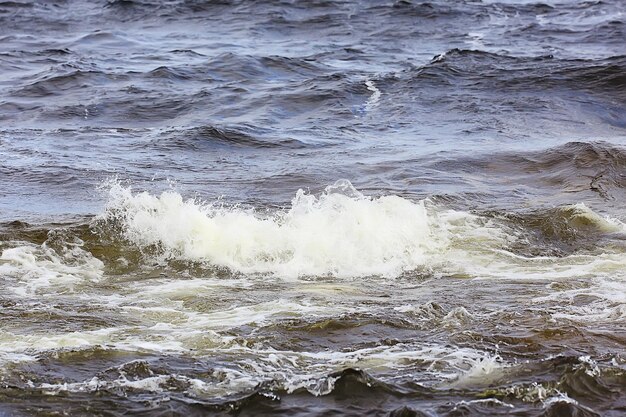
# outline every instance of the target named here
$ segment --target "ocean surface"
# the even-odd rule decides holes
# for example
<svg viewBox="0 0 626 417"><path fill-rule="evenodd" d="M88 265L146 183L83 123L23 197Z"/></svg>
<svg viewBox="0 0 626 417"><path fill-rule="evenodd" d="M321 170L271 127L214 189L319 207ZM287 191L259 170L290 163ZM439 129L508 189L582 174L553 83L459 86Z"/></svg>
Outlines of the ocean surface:
<svg viewBox="0 0 626 417"><path fill-rule="evenodd" d="M626 415L626 2L618 0L309 1L87 0L45 1L0 0L0 416L377 416L404 417L473 416L614 417Z"/></svg>

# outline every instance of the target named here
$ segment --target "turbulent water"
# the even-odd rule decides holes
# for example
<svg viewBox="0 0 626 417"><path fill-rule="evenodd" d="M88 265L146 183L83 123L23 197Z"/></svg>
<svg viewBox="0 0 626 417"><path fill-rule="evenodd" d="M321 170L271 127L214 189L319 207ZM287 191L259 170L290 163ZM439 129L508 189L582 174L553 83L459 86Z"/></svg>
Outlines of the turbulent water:
<svg viewBox="0 0 626 417"><path fill-rule="evenodd" d="M307 1L36 1L0 1L0 416L242 415L435 417L440 416L624 416L626 409L626 4L622 0L580 1Z"/></svg>

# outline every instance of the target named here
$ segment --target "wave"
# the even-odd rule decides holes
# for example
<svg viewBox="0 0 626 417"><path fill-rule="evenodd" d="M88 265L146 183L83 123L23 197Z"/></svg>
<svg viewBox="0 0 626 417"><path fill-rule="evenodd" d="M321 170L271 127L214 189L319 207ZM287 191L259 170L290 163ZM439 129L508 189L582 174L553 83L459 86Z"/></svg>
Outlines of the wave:
<svg viewBox="0 0 626 417"><path fill-rule="evenodd" d="M60 287L63 292L72 291L73 287L86 281L98 281L102 278L104 263L81 248L82 242L64 246L61 252L55 250L47 245L26 245L3 249L0 258L0 272L6 277L13 277L19 282L11 288L18 295L24 295L38 292L39 288Z"/></svg>
<svg viewBox="0 0 626 417"><path fill-rule="evenodd" d="M205 261L243 273L275 273L290 277L311 275L358 276L374 275L397 276L403 272L430 264L428 258L435 252L442 249L443 240L434 233L424 202L415 203L395 196L368 198L360 193L347 181L339 181L324 192L319 198L299 190L292 202L290 209L265 217L240 207L226 207L183 200L179 193L167 192L155 197L145 193L133 195L129 189L113 186L104 219L121 221L123 235L131 242L144 247L157 246L169 257L198 261Z"/></svg>
<svg viewBox="0 0 626 417"><path fill-rule="evenodd" d="M508 278L523 277L549 279L571 274L577 276L617 273L624 260L626 227L621 220L601 215L581 203L552 208L509 211L492 210L477 214L447 208L434 200L413 200L394 195L367 197L345 180L340 180L317 196L300 189L288 206L276 208L267 208L228 204L220 199L210 202L184 198L172 189L161 194L137 193L117 183L108 186L108 200L104 211L88 224L29 225L19 221L0 224L0 239L43 262L63 263L66 251L81 249L103 261L110 272L127 272L155 261L166 261L176 269L187 265L221 274L269 274L282 278L329 277L353 278L372 276L391 278L410 276L425 277L445 275ZM127 267L120 264L119 257L127 258ZM532 172L543 173L543 168L531 168ZM508 170L515 169L515 163L508 163Z"/></svg>
<svg viewBox="0 0 626 417"><path fill-rule="evenodd" d="M340 180L317 197L299 189L290 206L281 210L266 212L240 206L185 200L176 192L168 191L156 196L144 192L133 194L130 188L113 185L105 212L99 219L102 228L115 230L132 245L152 251L164 258L204 263L245 274L271 274L288 278L312 276L359 277L372 276L397 277L409 272L421 274L466 274L482 276L549 276L553 272L562 275L564 266L569 271L602 268L613 271L613 262L621 265L619 244L612 249L602 249L607 264L587 264L585 250L590 254L597 252L599 242L613 235L624 235L624 225L618 220L600 216L582 204L526 215L502 215L480 216L465 212L439 208L428 200L414 201L393 195L374 198L365 196L345 180Z"/></svg>
<svg viewBox="0 0 626 417"><path fill-rule="evenodd" d="M480 50L468 50L455 48L434 57L429 64L411 71L410 83L429 81L436 84L454 85L474 89L496 89L504 91L523 91L527 93L547 88L556 90L585 91L596 95L601 94L617 98L626 98L626 55L614 56L600 60L558 59L550 55L531 57L508 56Z"/></svg>
<svg viewBox="0 0 626 417"><path fill-rule="evenodd" d="M429 167L445 172L461 171L479 175L497 183L500 177L507 181L514 177L517 184L534 187L540 192L547 190L570 194L579 193L587 197L576 197L579 201L582 199L589 200L595 196L603 200L619 200L626 190L626 152L623 147L603 142L569 142L559 146L538 151L524 152L500 152L482 156L441 160L430 163Z"/></svg>
<svg viewBox="0 0 626 417"><path fill-rule="evenodd" d="M290 206L279 208L260 208L187 200L172 190L156 195L135 192L117 183L110 186L106 211L94 219L86 218L79 224L30 225L22 222L0 223L0 271L6 282L5 291L15 297L27 299L44 295L81 297L114 284L117 279L138 279L137 283L113 287L127 298L136 292L144 299L159 300L157 308L121 305L115 296L99 296L93 306L96 310L115 306L145 321L186 321L184 329L167 328L167 342L161 348L179 350L185 345L204 350L195 330L270 324L295 332L342 331L349 334L354 326L390 326L398 331L464 328L484 319L467 309L405 300L380 322L373 312L294 303L286 299L266 300L251 308L222 306L220 313L181 314L162 308L164 299L182 299L196 293L215 293L223 288L240 289L252 285L295 285L305 294L322 296L329 290L358 295L357 285L392 286L446 277L453 286L465 278L549 283L547 293L529 296L530 303L547 307L551 318L572 323L617 323L625 317L622 293L626 276L626 227L618 220L602 216L582 204L525 213L487 212L480 215L441 207L428 200L411 200L397 196L366 197L345 180L328 187L320 196L298 191ZM81 332L69 338L48 338L46 343L92 343L109 339L109 333L95 334ZM107 330L115 333L132 323L104 322ZM60 328L80 322L78 317L57 320ZM150 279L144 288L141 277L156 277L175 274L164 281ZM285 313L292 319L289 323L275 324ZM150 345L129 341L125 344L140 349ZM28 346L41 336L22 341ZM340 287L325 288L324 283ZM309 283L323 286L308 288Z"/></svg>
<svg viewBox="0 0 626 417"><path fill-rule="evenodd" d="M505 216L520 227L520 233L533 242L535 247L544 249L548 247L553 248L556 254L571 254L584 248L592 250L608 237L614 234L624 233L625 229L623 224L619 221L601 216L593 211L582 203L563 207L544 210L527 214L509 214Z"/></svg>
<svg viewBox="0 0 626 417"><path fill-rule="evenodd" d="M300 149L308 147L308 144L300 140L287 138L266 137L272 133L256 128L250 128L245 126L231 127L222 127L210 125L206 125L180 130L169 130L161 134L166 138L157 140L152 144L161 149L182 149L197 150L217 145L232 147L255 148L253 149L274 148Z"/></svg>
<svg viewBox="0 0 626 417"><path fill-rule="evenodd" d="M6 9L15 8L33 8L33 3L23 2L3 1L1 2L0 3L0 8L8 8Z"/></svg>
<svg viewBox="0 0 626 417"><path fill-rule="evenodd" d="M28 84L13 91L12 95L19 97L46 97L61 94L65 92L80 88L86 85L91 85L123 78L123 75L117 75L95 70L88 70L76 69L63 65L55 71L47 71L36 80Z"/></svg>
<svg viewBox="0 0 626 417"><path fill-rule="evenodd" d="M543 408L542 416L576 415L587 416L598 416L611 399L620 394L620 388L624 382L623 362L620 366L620 359L610 359L605 357L600 361L593 360L588 356L568 356L558 355L530 365L527 372L534 369L535 383L520 383L486 390L481 396L500 399L509 402L520 400L526 403L542 404ZM585 405L578 402L575 398L584 400ZM587 406L592 403L597 412Z"/></svg>
<svg viewBox="0 0 626 417"><path fill-rule="evenodd" d="M597 416L607 409L606 403L591 401L584 395L578 396L580 402L563 392L559 383L532 386L489 389L483 392L472 390L463 392L432 389L410 382L410 377L402 380L397 377L387 382L362 369L347 367L320 377L320 384L329 390L321 396L303 389L287 392L279 381L268 379L251 386L255 379L247 381L248 388L237 391L227 391L234 379L246 379L242 373L209 367L203 372L190 370L206 361L196 361L192 366L183 358L166 356L158 359L150 358L138 359L108 367L91 378L64 382L58 376L49 382L13 377L4 386L21 399L31 399L36 405L49 400L49 396L70 395L72 399L85 397L100 407L113 404L111 415L118 415L116 410L144 410L148 413L163 409L169 413L184 414L203 412L215 412L263 415L275 415L278 411L288 414L310 414L321 409L336 410L337 406L349 406L350 415L362 415L366 413L396 417L420 417L430 415L429 411L436 405L438 414L447 416L470 415L508 415L513 408L520 413L549 417L565 415ZM87 350L79 353L91 354L91 362L103 352L96 350ZM72 411L85 411L71 402ZM33 377L18 370L18 376ZM619 405L612 405L611 411L619 411ZM618 381L613 381L613 388L619 388ZM68 357L67 353L61 352L61 357ZM46 358L40 362L51 363ZM172 367L168 362L177 364Z"/></svg>
<svg viewBox="0 0 626 417"><path fill-rule="evenodd" d="M511 366L498 357L484 351L466 348L425 344L394 345L344 351L298 352L289 350L257 349L234 345L229 349L242 355L232 363L215 364L208 372L200 372L202 380L196 380L190 394L200 399L204 397L217 398L254 391L269 391L280 395L305 393L314 396L343 396L360 391L401 394L403 386L388 382L394 380L393 373L407 377L406 373L417 367L423 374L416 382L427 376L435 380L423 385L405 380L411 387L412 394L427 393L436 388L465 386L469 378L481 381L476 387L487 386L495 380L493 375ZM170 352L171 362L161 359L155 364L145 360L134 360L103 370L94 376L83 370L87 381L70 384L45 384L39 388L58 392L65 391L94 391L113 385L123 389L148 392L163 392L169 389L167 378L177 379L188 387L194 377L178 374L189 370L184 358ZM54 366L54 362L60 360L81 362L86 357L97 357L102 365L118 356L118 361L124 357L137 355L131 351L117 350L99 345L82 346L76 348L46 352L41 355L41 362ZM211 351L213 355L227 355L229 348ZM362 368L378 371L378 377ZM197 357L201 361L210 362L209 357ZM151 354L145 353L144 357L151 358ZM22 358L26 362L35 358Z"/></svg>
<svg viewBox="0 0 626 417"><path fill-rule="evenodd" d="M245 121L261 126L281 124L267 122L308 117L313 111L330 119L342 115L352 120L351 106L366 99L371 94L363 84L329 66L317 63L315 57L256 56L229 52L206 58L197 56L190 62L181 63L177 52L170 52L158 59L176 62L158 66L142 63L130 65L126 71L74 60L69 64L55 54L46 54L45 59L56 65L43 67L37 62L43 58L36 56L24 58L17 56L9 58L19 66L26 60L39 70L35 75L28 74L18 79L8 93L13 100L4 104L5 109L21 117L44 121L74 119L77 123L71 125L136 127L139 122L151 127L187 125L190 120L235 120L240 123L244 114L255 114L254 118L246 117ZM106 42L125 42L111 33L98 32L80 39L70 45L75 56L84 47L93 48L90 43L99 42L106 49ZM63 96L69 98L42 106L36 99ZM30 98L30 109L23 103L25 98ZM176 124L171 121L186 116ZM319 129L317 117L315 122L314 129ZM215 106L216 100L222 102L221 106ZM287 133L293 135L293 128Z"/></svg>
<svg viewBox="0 0 626 417"><path fill-rule="evenodd" d="M190 79L207 82L238 82L241 87L246 87L253 80L263 80L267 82L304 80L322 76L330 68L316 61L315 57L288 57L275 55L259 56L230 52L226 52L206 59L200 64L176 66L162 66L148 73L148 77L155 78L174 78L183 80Z"/></svg>

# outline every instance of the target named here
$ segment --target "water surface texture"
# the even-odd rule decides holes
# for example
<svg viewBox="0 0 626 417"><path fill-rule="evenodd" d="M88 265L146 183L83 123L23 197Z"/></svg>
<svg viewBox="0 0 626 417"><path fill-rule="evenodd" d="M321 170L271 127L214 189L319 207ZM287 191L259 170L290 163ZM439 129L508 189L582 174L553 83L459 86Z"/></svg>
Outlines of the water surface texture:
<svg viewBox="0 0 626 417"><path fill-rule="evenodd" d="M36 1L0 1L0 416L119 415L362 416L543 416L614 417L626 415L626 4L622 1L429 1Z"/></svg>

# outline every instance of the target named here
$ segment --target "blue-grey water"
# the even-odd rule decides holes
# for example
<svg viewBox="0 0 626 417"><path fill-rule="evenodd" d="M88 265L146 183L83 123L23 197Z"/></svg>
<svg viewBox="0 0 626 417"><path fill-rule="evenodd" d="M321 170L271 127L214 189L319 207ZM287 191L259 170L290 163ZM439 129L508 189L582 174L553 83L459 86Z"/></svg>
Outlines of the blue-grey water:
<svg viewBox="0 0 626 417"><path fill-rule="evenodd" d="M624 1L272 1L15 1L0 1L0 416L120 415L467 416L622 416L626 411L626 8Z"/></svg>

